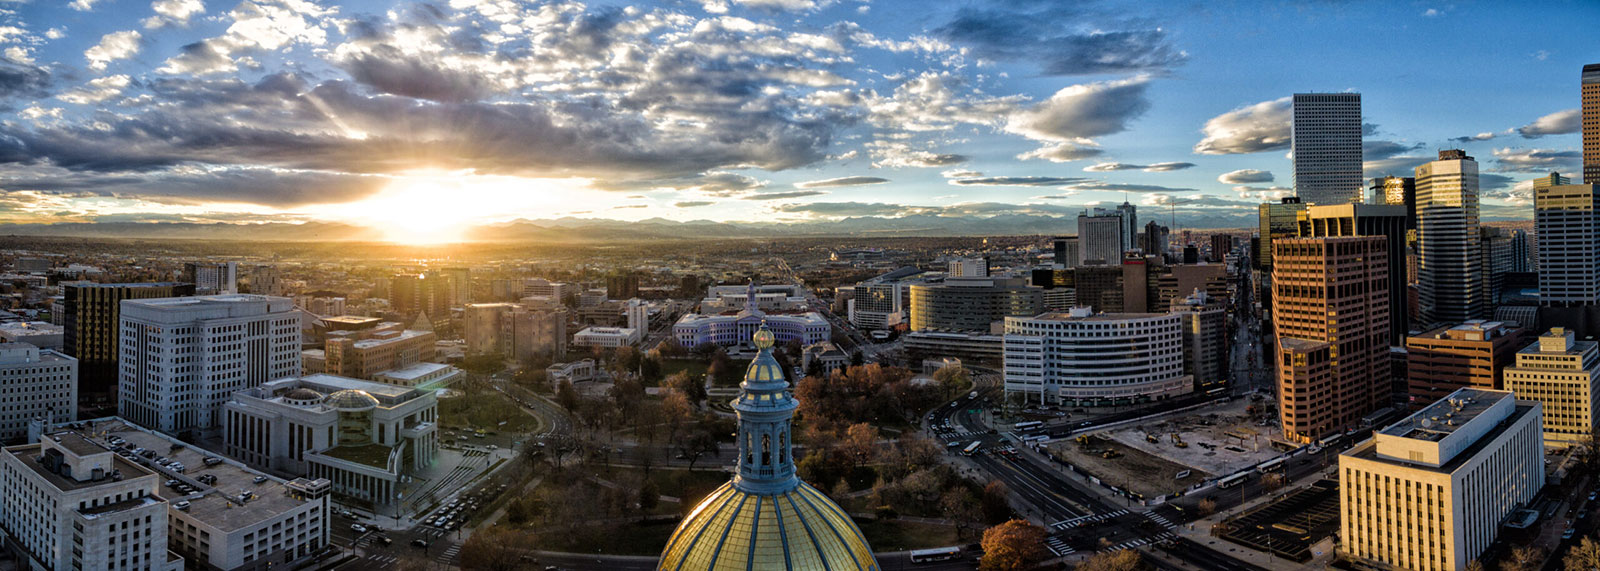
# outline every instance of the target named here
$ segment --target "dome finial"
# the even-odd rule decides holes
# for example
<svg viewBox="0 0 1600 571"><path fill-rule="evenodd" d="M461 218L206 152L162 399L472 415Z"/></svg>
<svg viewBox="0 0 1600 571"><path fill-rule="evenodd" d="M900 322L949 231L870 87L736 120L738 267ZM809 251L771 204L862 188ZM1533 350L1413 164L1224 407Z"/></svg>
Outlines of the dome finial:
<svg viewBox="0 0 1600 571"><path fill-rule="evenodd" d="M753 343L759 350L766 350L772 348L775 343L775 336L766 326L764 319L759 329L753 336Z"/></svg>

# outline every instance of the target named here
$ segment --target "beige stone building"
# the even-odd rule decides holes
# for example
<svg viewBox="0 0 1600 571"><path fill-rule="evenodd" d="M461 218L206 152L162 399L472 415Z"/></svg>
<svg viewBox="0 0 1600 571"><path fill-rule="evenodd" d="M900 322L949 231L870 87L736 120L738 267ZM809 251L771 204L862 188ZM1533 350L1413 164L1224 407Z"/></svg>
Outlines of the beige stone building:
<svg viewBox="0 0 1600 571"><path fill-rule="evenodd" d="M1595 341L1577 341L1572 331L1556 328L1540 336L1537 343L1529 345L1516 354L1516 366L1504 369L1506 388L1516 393L1519 398L1539 401L1544 407L1543 428L1545 446L1564 447L1589 441L1595 426L1595 410L1600 407L1600 354Z"/></svg>

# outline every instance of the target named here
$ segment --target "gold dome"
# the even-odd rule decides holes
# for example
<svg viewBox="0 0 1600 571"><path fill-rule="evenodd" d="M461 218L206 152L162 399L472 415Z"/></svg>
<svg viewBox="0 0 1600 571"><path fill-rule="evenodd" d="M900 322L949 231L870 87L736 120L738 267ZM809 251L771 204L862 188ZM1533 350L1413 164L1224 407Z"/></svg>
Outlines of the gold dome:
<svg viewBox="0 0 1600 571"><path fill-rule="evenodd" d="M830 499L809 485L803 483L782 493L762 494L743 491L730 481L709 495L680 525L669 540L658 565L661 571L764 570L779 569L845 571L878 571L877 562L859 529L842 509Z"/></svg>

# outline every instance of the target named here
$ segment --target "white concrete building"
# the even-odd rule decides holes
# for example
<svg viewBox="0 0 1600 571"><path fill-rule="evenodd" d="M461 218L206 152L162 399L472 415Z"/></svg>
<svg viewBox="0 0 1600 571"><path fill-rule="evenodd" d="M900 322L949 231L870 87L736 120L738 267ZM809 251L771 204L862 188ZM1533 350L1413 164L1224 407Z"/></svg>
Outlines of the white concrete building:
<svg viewBox="0 0 1600 571"><path fill-rule="evenodd" d="M639 298L634 298L627 301L624 309L626 317L626 327L637 331L644 332L649 331L649 305Z"/></svg>
<svg viewBox="0 0 1600 571"><path fill-rule="evenodd" d="M448 386L465 377L465 372L453 366L439 363L422 362L395 369L384 371L373 375L373 380L377 382L411 388L420 388L426 390L433 390Z"/></svg>
<svg viewBox="0 0 1600 571"><path fill-rule="evenodd" d="M0 338L9 343L28 343L41 349L61 351L63 347L64 327L40 321L20 321L14 322L0 323Z"/></svg>
<svg viewBox="0 0 1600 571"><path fill-rule="evenodd" d="M40 443L9 447L0 452L0 498L0 530L5 533L7 546L25 568L36 571L129 570L177 571L184 568L184 559L168 549L168 502L158 495L159 475L72 431L63 431L45 434Z"/></svg>
<svg viewBox="0 0 1600 571"><path fill-rule="evenodd" d="M978 257L976 258L961 258L953 259L948 262L948 275L952 277L989 277L989 261L988 257Z"/></svg>
<svg viewBox="0 0 1600 571"><path fill-rule="evenodd" d="M252 466L277 473L329 479L335 493L382 506L394 505L401 477L434 463L438 450L436 392L323 374L274 381L235 393L225 407L223 437L227 454Z"/></svg>
<svg viewBox="0 0 1600 571"><path fill-rule="evenodd" d="M169 436L144 429L117 417L89 420L75 431L156 473L164 482L158 493L167 498L167 534L170 548L190 563L191 568L239 570L293 569L311 562L313 556L329 544L329 501L331 482L298 478L288 481L272 477ZM132 451L141 449L153 452L154 458L146 458ZM189 491L180 490L179 485L189 486ZM170 461L161 466L159 458Z"/></svg>
<svg viewBox="0 0 1600 571"><path fill-rule="evenodd" d="M803 288L793 284L751 284L749 285L719 285L707 287L707 296L701 300L700 312L707 314L712 314L737 311L750 306L750 299L755 298L755 307L763 311L774 312L801 311L809 305Z"/></svg>
<svg viewBox="0 0 1600 571"><path fill-rule="evenodd" d="M28 343L0 343L0 389L4 394L0 401L0 440L7 442L21 442L27 435L30 421L39 419L48 423L72 421L75 417L78 395L78 361L57 351L42 350Z"/></svg>
<svg viewBox="0 0 1600 571"><path fill-rule="evenodd" d="M1007 394L1022 393L1031 401L1087 406L1127 404L1157 400L1193 392L1193 376L1184 373L1185 354L1182 316L1175 314L1133 313L1093 313L1088 307L1078 307L1067 313L1046 313L1031 317L1006 317L1004 341L1004 387Z"/></svg>
<svg viewBox="0 0 1600 571"><path fill-rule="evenodd" d="M588 327L575 334L572 345L576 347L593 347L616 348L635 345L641 340L641 333L638 329L610 327Z"/></svg>
<svg viewBox="0 0 1600 571"><path fill-rule="evenodd" d="M1530 502L1545 483L1541 429L1542 406L1536 401L1517 400L1512 392L1463 388L1398 422L1375 432L1372 438L1339 455L1340 551L1345 557L1377 568L1425 571L1462 571L1492 543L1505 517Z"/></svg>
<svg viewBox="0 0 1600 571"><path fill-rule="evenodd" d="M119 415L139 425L171 434L213 431L221 425L220 409L234 392L255 387L271 380L295 376L301 369L300 348L301 336L299 315L288 298L236 294L232 295L125 300L121 304L119 379Z"/></svg>
<svg viewBox="0 0 1600 571"><path fill-rule="evenodd" d="M1600 352L1595 341L1578 341L1572 331L1556 327L1539 337L1538 341L1517 352L1515 366L1504 368L1503 373L1504 388L1514 392L1519 398L1541 402L1543 411L1543 433L1545 446L1562 447L1588 443L1593 436L1596 423L1596 413L1600 411Z"/></svg>
<svg viewBox="0 0 1600 571"><path fill-rule="evenodd" d="M237 262L193 262L185 264L184 280L196 284L196 295L238 294L237 279Z"/></svg>

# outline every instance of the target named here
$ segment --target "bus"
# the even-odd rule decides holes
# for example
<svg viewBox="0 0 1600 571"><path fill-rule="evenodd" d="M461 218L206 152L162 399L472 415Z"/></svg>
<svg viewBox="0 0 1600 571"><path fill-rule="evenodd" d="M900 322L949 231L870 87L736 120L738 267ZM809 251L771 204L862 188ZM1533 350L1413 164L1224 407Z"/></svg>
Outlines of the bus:
<svg viewBox="0 0 1600 571"><path fill-rule="evenodd" d="M1027 421L1016 423L1013 428L1017 431L1025 431L1041 427L1044 423L1041 421Z"/></svg>
<svg viewBox="0 0 1600 571"><path fill-rule="evenodd" d="M957 547L947 547L943 548L936 548L910 551L910 559L912 563L928 563L958 559L961 555L961 548Z"/></svg>
<svg viewBox="0 0 1600 571"><path fill-rule="evenodd" d="M1224 489L1229 488L1242 483L1251 475L1247 472L1243 472L1241 473L1226 477L1217 482L1217 486Z"/></svg>
<svg viewBox="0 0 1600 571"><path fill-rule="evenodd" d="M1337 434L1332 436L1325 438L1318 442L1318 446L1324 449L1332 448L1339 444L1343 439L1343 434Z"/></svg>
<svg viewBox="0 0 1600 571"><path fill-rule="evenodd" d="M1050 436L1047 434L1036 434L1034 435L1024 436L1020 438L1021 442L1026 443L1043 441L1049 439Z"/></svg>
<svg viewBox="0 0 1600 571"><path fill-rule="evenodd" d="M978 449L981 445L981 441L973 441L962 450L961 454L965 456L972 456Z"/></svg>
<svg viewBox="0 0 1600 571"><path fill-rule="evenodd" d="M1282 457L1262 463L1257 467L1257 471L1264 474L1276 469L1281 468L1285 463L1286 459Z"/></svg>

